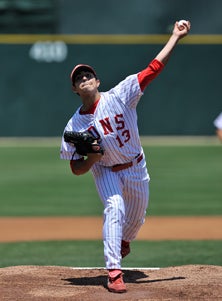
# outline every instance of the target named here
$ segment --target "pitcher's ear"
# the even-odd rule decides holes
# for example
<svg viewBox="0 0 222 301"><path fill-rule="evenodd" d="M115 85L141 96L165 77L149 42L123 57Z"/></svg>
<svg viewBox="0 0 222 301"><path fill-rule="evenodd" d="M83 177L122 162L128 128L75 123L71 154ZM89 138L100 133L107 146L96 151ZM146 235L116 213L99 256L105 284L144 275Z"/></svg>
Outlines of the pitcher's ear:
<svg viewBox="0 0 222 301"><path fill-rule="evenodd" d="M74 84L72 84L72 88L73 92L76 92L76 88Z"/></svg>
<svg viewBox="0 0 222 301"><path fill-rule="evenodd" d="M97 85L97 89L100 85L100 80L98 79L96 79Z"/></svg>
<svg viewBox="0 0 222 301"><path fill-rule="evenodd" d="M79 92L78 94L76 89L75 86L72 86L72 91L78 95L79 95Z"/></svg>

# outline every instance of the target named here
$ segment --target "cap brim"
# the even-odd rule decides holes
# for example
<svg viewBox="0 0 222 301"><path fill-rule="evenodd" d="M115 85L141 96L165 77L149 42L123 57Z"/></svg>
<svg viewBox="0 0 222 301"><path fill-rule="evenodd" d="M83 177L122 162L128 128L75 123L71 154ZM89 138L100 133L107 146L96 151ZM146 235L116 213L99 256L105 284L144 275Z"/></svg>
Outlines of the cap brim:
<svg viewBox="0 0 222 301"><path fill-rule="evenodd" d="M85 70L83 71L88 71L94 74L94 75L97 79L97 76L95 70L90 66L85 64L78 64L80 65L76 65L72 71L70 76L73 84L74 82L74 80L76 76L79 72Z"/></svg>

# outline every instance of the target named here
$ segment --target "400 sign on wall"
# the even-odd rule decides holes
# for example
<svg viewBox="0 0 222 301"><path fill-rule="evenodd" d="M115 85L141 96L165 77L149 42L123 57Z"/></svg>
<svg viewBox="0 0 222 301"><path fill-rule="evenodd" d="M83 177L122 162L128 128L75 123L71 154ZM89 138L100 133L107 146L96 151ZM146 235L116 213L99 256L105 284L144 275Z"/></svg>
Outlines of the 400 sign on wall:
<svg viewBox="0 0 222 301"><path fill-rule="evenodd" d="M45 62L49 63L54 62L61 62L65 60L67 56L68 52L67 45L62 41L43 41L36 41L38 42L34 43L30 49L29 54L31 58L37 61Z"/></svg>

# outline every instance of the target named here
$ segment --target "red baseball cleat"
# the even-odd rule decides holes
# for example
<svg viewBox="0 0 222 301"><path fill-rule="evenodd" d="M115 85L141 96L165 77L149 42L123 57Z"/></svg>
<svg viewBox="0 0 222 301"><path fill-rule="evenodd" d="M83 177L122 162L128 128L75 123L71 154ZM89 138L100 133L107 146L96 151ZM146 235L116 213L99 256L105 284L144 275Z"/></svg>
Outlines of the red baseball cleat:
<svg viewBox="0 0 222 301"><path fill-rule="evenodd" d="M123 280L122 273L122 271L120 270L110 270L109 273L108 278L108 282L107 286L109 291L115 293L125 293L126 291L126 286Z"/></svg>
<svg viewBox="0 0 222 301"><path fill-rule="evenodd" d="M130 242L129 242L122 240L121 248L121 252L122 258L126 257L130 252Z"/></svg>

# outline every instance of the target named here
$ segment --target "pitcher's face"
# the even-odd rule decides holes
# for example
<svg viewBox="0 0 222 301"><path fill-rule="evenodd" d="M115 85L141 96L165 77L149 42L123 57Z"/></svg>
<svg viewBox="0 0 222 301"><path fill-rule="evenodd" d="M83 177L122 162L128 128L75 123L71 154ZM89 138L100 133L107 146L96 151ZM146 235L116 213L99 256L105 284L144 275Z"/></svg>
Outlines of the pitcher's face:
<svg viewBox="0 0 222 301"><path fill-rule="evenodd" d="M100 82L99 80L95 78L94 74L88 71L81 71L80 73L76 75L74 84L73 89L75 92L79 93L79 95L87 93L97 92L97 90L100 84Z"/></svg>

